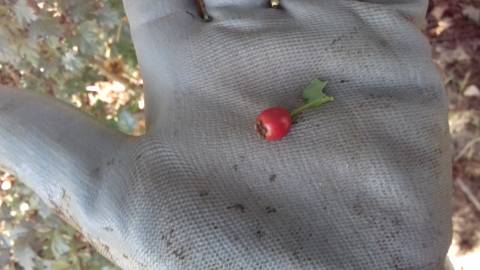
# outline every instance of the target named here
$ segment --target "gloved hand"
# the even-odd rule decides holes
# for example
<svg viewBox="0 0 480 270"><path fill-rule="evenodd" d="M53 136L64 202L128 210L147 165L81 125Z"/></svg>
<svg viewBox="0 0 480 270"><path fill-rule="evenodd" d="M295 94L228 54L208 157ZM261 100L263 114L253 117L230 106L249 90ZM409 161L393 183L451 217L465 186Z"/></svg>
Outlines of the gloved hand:
<svg viewBox="0 0 480 270"><path fill-rule="evenodd" d="M101 252L126 269L440 269L450 241L450 160L445 93L431 60L429 45L412 21L422 21L427 1L282 0L282 9L270 9L263 0L207 0L206 4L213 21L204 23L197 14L192 0L124 0L146 87L148 130L144 137L133 138L111 131L69 107L30 93L0 88L0 163L15 173L71 223L76 225ZM306 113L283 142L271 143L261 140L254 131L255 117L261 111L270 106L297 107L301 102L302 89L315 77L328 81L327 93L337 99L323 108Z"/></svg>

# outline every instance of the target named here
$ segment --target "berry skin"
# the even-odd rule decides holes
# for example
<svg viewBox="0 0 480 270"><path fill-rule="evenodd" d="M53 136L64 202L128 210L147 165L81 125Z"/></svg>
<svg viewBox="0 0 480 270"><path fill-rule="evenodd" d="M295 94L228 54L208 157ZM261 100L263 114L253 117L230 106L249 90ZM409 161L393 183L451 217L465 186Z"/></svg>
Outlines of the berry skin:
<svg viewBox="0 0 480 270"><path fill-rule="evenodd" d="M258 115L256 119L256 129L258 134L263 138L268 141L276 141L280 140L287 135L291 127L292 123L292 117L289 111L283 108L279 107L273 107L265 110Z"/></svg>

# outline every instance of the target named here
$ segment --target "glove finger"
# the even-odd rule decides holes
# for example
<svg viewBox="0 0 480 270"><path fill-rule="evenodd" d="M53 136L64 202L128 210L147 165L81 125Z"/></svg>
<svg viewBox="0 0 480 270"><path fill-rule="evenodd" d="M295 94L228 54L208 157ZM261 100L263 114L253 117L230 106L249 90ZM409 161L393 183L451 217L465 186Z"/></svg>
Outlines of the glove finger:
<svg viewBox="0 0 480 270"><path fill-rule="evenodd" d="M204 0L206 6L209 7L217 7L228 6L247 7L251 8L262 7L267 7L269 2L269 0Z"/></svg>
<svg viewBox="0 0 480 270"><path fill-rule="evenodd" d="M428 6L428 0L367 0L366 2L377 4L380 4L384 6L389 6L394 9L398 10L403 15L416 20L424 20Z"/></svg>
<svg viewBox="0 0 480 270"><path fill-rule="evenodd" d="M110 195L102 192L102 187L106 186L102 180L103 169L113 165L113 161L109 157L113 156L128 137L102 125L93 119L66 105L51 99L23 91L0 87L0 166L15 174L32 189L50 206L68 222L81 228L95 227L92 221L102 219L86 218L103 211L100 202Z"/></svg>
<svg viewBox="0 0 480 270"><path fill-rule="evenodd" d="M422 23L425 17L428 6L428 1L424 0L372 0L358 1L346 0L348 1L343 1L345 5L352 6L360 5L371 4L372 8L376 6L380 6L383 8L388 7L398 12L402 15L418 23ZM281 0L281 5L288 10L291 10L309 8L313 5L324 4L328 1L323 1L321 2L313 0Z"/></svg>
<svg viewBox="0 0 480 270"><path fill-rule="evenodd" d="M130 24L132 28L150 21L155 20L173 13L180 12L187 12L190 14L196 14L197 10L195 3L195 0L127 0L123 0L125 10L129 19Z"/></svg>

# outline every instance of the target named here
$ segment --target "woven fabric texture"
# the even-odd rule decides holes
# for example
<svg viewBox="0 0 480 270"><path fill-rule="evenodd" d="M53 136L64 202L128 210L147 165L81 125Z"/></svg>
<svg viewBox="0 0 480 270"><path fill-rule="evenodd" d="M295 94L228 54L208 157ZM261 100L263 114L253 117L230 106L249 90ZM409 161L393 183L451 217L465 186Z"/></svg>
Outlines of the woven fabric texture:
<svg viewBox="0 0 480 270"><path fill-rule="evenodd" d="M9 138L0 143L0 163L16 172L48 202L79 228L105 254L125 269L397 269L434 270L441 269L451 238L450 217L450 150L445 92L431 59L429 44L417 28L426 10L426 1L282 0L282 9L269 9L263 0L205 0L213 21L206 23L197 18L193 1L175 0L124 0L145 82L149 128L142 138L129 138L105 129L74 110L41 97L0 88L0 138ZM326 92L336 100L322 108L305 114L282 142L268 143L259 139L254 130L255 116L266 107L281 106L291 109L301 105L303 89L316 77L329 82ZM61 142L70 136L77 139L73 146ZM28 156L12 155L25 150Z"/></svg>

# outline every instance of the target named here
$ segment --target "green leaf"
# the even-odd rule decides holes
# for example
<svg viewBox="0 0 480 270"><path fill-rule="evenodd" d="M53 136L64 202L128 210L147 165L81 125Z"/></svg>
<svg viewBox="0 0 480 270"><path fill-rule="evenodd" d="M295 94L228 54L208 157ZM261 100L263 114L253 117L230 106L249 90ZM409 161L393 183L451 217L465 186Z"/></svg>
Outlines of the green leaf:
<svg viewBox="0 0 480 270"><path fill-rule="evenodd" d="M77 29L78 33L72 40L74 43L78 44L81 52L88 55L92 55L100 52L101 48L101 45L98 31L99 29L97 23L93 19L89 21L85 21L80 24Z"/></svg>
<svg viewBox="0 0 480 270"><path fill-rule="evenodd" d="M8 31L5 31L5 29L0 28L0 62L7 62L12 64L16 64L18 63L20 59L13 48L12 47L11 42L9 42L8 37Z"/></svg>
<svg viewBox="0 0 480 270"><path fill-rule="evenodd" d="M31 232L28 233L28 234L23 237L19 238L16 239L14 248L13 249L13 253L15 258L20 265L25 269L33 269L33 268L35 264L34 259L36 258L36 254L29 244L30 239L33 237Z"/></svg>
<svg viewBox="0 0 480 270"><path fill-rule="evenodd" d="M12 216L10 215L11 209L11 207L6 204L2 203L0 206L0 220L3 220L8 221L12 219Z"/></svg>
<svg viewBox="0 0 480 270"><path fill-rule="evenodd" d="M58 260L54 262L51 269L54 270L67 270L71 269L71 265L67 262L62 260Z"/></svg>
<svg viewBox="0 0 480 270"><path fill-rule="evenodd" d="M137 121L133 115L128 110L124 109L119 113L118 118L118 126L121 131L130 134L132 133L134 129L137 124Z"/></svg>
<svg viewBox="0 0 480 270"><path fill-rule="evenodd" d="M53 18L40 18L33 24L29 27L30 33L31 38L35 39L35 40L41 37L45 38L52 37L61 37L64 31L63 27L58 23L58 21Z"/></svg>
<svg viewBox="0 0 480 270"><path fill-rule="evenodd" d="M56 1L61 10L64 10L68 14L70 14L70 18L72 19L74 23L80 23L86 19L90 19L94 16L92 11L96 10L96 4L100 1L92 0L84 0L80 1L76 0L63 0L61 1Z"/></svg>
<svg viewBox="0 0 480 270"><path fill-rule="evenodd" d="M27 26L30 22L34 21L38 18L35 14L33 9L28 5L27 0L18 0L16 4L15 5L15 14L18 22L23 26Z"/></svg>
<svg viewBox="0 0 480 270"><path fill-rule="evenodd" d="M58 259L62 257L65 254L70 251L70 248L66 242L63 238L58 231L55 231L53 235L52 241L51 244L51 249L55 258Z"/></svg>
<svg viewBox="0 0 480 270"><path fill-rule="evenodd" d="M108 0L105 2L107 2L109 6L111 6L112 9L115 9L123 12L123 5L122 0Z"/></svg>
<svg viewBox="0 0 480 270"><path fill-rule="evenodd" d="M304 90L303 95L307 103L313 102L316 100L322 99L328 96L323 92L323 91L327 84L327 82L319 80L320 79L316 79L311 82L309 86Z"/></svg>
<svg viewBox="0 0 480 270"><path fill-rule="evenodd" d="M15 249L14 247L14 252L16 259L21 266L25 269L33 269L33 268L35 264L34 260L36 256L36 254L30 246L24 246L20 244L16 244Z"/></svg>
<svg viewBox="0 0 480 270"><path fill-rule="evenodd" d="M121 36L120 42L114 43L112 48L112 52L116 55L117 55L121 56L125 63L130 66L132 67L136 67L138 63L137 61L136 52L134 48L134 46L130 38L130 31L128 28L128 24L124 26L123 33Z"/></svg>
<svg viewBox="0 0 480 270"><path fill-rule="evenodd" d="M35 261L35 268L33 269L38 269L51 270L53 266L53 262L52 261L41 258L37 258Z"/></svg>
<svg viewBox="0 0 480 270"><path fill-rule="evenodd" d="M77 57L75 52L71 51L70 51L66 53L65 54L62 58L62 62L67 70L70 71L76 71L81 69L84 67L84 63L82 62L80 58Z"/></svg>
<svg viewBox="0 0 480 270"><path fill-rule="evenodd" d="M315 79L310 84L304 91L303 95L305 100L305 104L298 108L292 111L291 114L293 119L297 119L299 115L303 113L304 111L322 106L324 104L334 100L334 98L326 95L323 91L327 84L327 82Z"/></svg>
<svg viewBox="0 0 480 270"><path fill-rule="evenodd" d="M37 205L38 205L36 209L38 210L38 214L39 214L41 218L46 219L52 215L52 212L44 202L38 199L38 197L34 197L37 198Z"/></svg>
<svg viewBox="0 0 480 270"><path fill-rule="evenodd" d="M40 57L35 47L31 47L31 45L26 42L19 41L18 45L17 52L25 61L29 62L32 66L37 67L38 67L39 59Z"/></svg>
<svg viewBox="0 0 480 270"><path fill-rule="evenodd" d="M112 29L121 24L119 12L110 8L107 5L100 10L99 11L97 16L97 20L100 26L105 27L109 28L107 29Z"/></svg>
<svg viewBox="0 0 480 270"><path fill-rule="evenodd" d="M61 44L59 38L57 37L52 36L48 36L46 39L46 42L50 48L54 49L58 48Z"/></svg>

